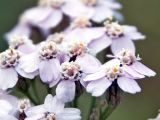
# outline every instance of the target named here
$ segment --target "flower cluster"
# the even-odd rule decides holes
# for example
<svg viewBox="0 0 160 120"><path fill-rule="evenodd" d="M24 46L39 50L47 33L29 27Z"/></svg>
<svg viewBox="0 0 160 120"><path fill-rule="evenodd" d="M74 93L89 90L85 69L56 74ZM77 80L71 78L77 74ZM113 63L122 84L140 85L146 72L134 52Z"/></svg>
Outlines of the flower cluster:
<svg viewBox="0 0 160 120"><path fill-rule="evenodd" d="M109 98L113 92L112 87L117 97L118 92L122 90L122 91L133 94L141 91L141 89L136 81L147 76L150 77L157 75L154 71L150 69L140 62L141 58L136 53L136 49L133 41L145 39L145 36L137 30L136 26L122 25L117 21L113 19L123 17L116 11L121 8L120 4L113 0L39 0L38 5L25 11L21 16L18 24L15 28L5 35L9 45L8 49L0 54L0 119L7 120L81 120L80 110L73 108L64 108L65 104L71 102L79 97L82 93L81 91L85 90L93 96L97 97L108 94ZM29 92L28 88L32 82L36 81L38 79L49 89L55 88L55 95L52 96L49 92L42 105L34 101ZM18 89L26 95L29 99L18 99L8 94L8 89L14 90L13 88ZM33 28L35 27L40 31L44 39L43 41L37 40L40 43L35 44L31 36L34 34ZM111 53L106 53L106 55L110 60L103 64L96 56L106 49L110 49ZM104 118L105 114L99 117Z"/></svg>

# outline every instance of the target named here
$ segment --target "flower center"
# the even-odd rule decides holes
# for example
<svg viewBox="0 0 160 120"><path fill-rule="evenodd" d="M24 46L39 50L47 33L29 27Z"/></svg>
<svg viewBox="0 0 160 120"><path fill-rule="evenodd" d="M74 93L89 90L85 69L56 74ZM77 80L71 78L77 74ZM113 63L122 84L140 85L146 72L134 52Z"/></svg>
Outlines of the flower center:
<svg viewBox="0 0 160 120"><path fill-rule="evenodd" d="M11 40L9 42L10 47L16 49L20 46L26 43L31 43L33 42L29 39L27 38L29 37L16 35L14 36L13 36Z"/></svg>
<svg viewBox="0 0 160 120"><path fill-rule="evenodd" d="M64 0L39 0L39 5L42 6L47 6L57 8L61 7L64 3Z"/></svg>
<svg viewBox="0 0 160 120"><path fill-rule="evenodd" d="M2 68L6 68L15 67L18 63L20 58L20 54L17 50L11 49L9 49L5 51L0 54L0 67Z"/></svg>
<svg viewBox="0 0 160 120"><path fill-rule="evenodd" d="M123 68L124 67L120 66L120 64L112 64L108 66L105 66L106 76L108 80L112 81L116 80L119 76L120 75L123 73Z"/></svg>
<svg viewBox="0 0 160 120"><path fill-rule="evenodd" d="M23 100L19 100L18 105L19 111L22 113L30 107L31 107L30 100L28 99L21 99Z"/></svg>
<svg viewBox="0 0 160 120"><path fill-rule="evenodd" d="M91 26L91 23L87 18L83 17L79 17L77 18L73 21L72 26L74 28L84 28L88 26Z"/></svg>
<svg viewBox="0 0 160 120"><path fill-rule="evenodd" d="M109 20L107 20L104 24L106 28L107 32L107 34L110 38L114 39L118 38L123 35L124 31L124 30L123 26L122 26L116 22L113 22Z"/></svg>
<svg viewBox="0 0 160 120"><path fill-rule="evenodd" d="M80 66L77 64L73 62L66 62L61 65L61 70L62 78L65 80L74 80L72 79L76 80L79 80L81 77L80 70Z"/></svg>
<svg viewBox="0 0 160 120"><path fill-rule="evenodd" d="M64 41L65 37L66 36L62 33L56 33L52 35L50 35L47 39L47 41L52 41L58 44L60 44Z"/></svg>
<svg viewBox="0 0 160 120"><path fill-rule="evenodd" d="M77 41L72 41L70 45L69 46L69 54L72 56L70 57L82 55L85 53L86 53L87 49L84 42L83 41L75 40Z"/></svg>
<svg viewBox="0 0 160 120"><path fill-rule="evenodd" d="M56 120L56 117L54 113L47 113L45 119L43 120Z"/></svg>
<svg viewBox="0 0 160 120"><path fill-rule="evenodd" d="M121 64L128 65L132 65L136 60L140 60L139 55L137 58L134 54L134 53L129 50L125 49L121 50L117 55L118 59L121 59L119 60L123 63Z"/></svg>
<svg viewBox="0 0 160 120"><path fill-rule="evenodd" d="M93 6L97 4L98 0L81 0L83 3L89 6Z"/></svg>
<svg viewBox="0 0 160 120"><path fill-rule="evenodd" d="M58 52L56 43L52 41L45 41L47 42L42 42L41 44L39 54L40 52L40 58L43 60L55 58L57 57L57 54Z"/></svg>

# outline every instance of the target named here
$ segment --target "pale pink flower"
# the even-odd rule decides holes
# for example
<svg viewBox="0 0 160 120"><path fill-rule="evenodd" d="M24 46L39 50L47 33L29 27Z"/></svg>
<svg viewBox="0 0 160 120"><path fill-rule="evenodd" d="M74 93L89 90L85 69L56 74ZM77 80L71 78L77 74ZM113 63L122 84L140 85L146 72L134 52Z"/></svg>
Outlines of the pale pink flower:
<svg viewBox="0 0 160 120"><path fill-rule="evenodd" d="M5 51L0 54L0 89L5 90L9 88L11 88L15 86L18 81L18 74L22 76L22 77L26 77L31 79L35 78L33 77L35 76L29 73L26 73L19 67L20 61L19 61L22 56L24 56L18 51L13 49L9 49Z"/></svg>
<svg viewBox="0 0 160 120"><path fill-rule="evenodd" d="M125 25L121 25L117 22L113 22L111 18L104 23L105 25L105 27L100 28L104 30L105 30L104 35L99 39L94 40L89 43L88 47L92 49L92 48L96 48L96 53L97 53L106 48L110 45L111 46L111 50L114 54L115 53L120 50L124 48L125 49L129 49L135 52L135 46L133 42L133 41L138 40L145 39L145 36L138 32L136 27L132 26Z"/></svg>
<svg viewBox="0 0 160 120"><path fill-rule="evenodd" d="M24 120L45 120L43 119L52 120L81 120L80 112L81 111L75 108L64 108L64 103L63 103L59 100L58 100L56 96L54 97L51 95L47 95L47 98L46 96L44 104L38 106L32 107L25 112L27 116L28 117Z"/></svg>
<svg viewBox="0 0 160 120"><path fill-rule="evenodd" d="M113 60L112 60L103 65L102 66L98 71L92 74L88 75L84 78L84 82L85 81L89 82L86 88L88 92L92 94L92 96L100 96L114 83L116 83L123 91L134 94L141 91L141 89L137 83L134 79L143 78L143 75L139 75L138 73L136 77L134 73L133 75L132 72L128 71L125 70L123 65L121 65L120 61L116 59L115 59Z"/></svg>

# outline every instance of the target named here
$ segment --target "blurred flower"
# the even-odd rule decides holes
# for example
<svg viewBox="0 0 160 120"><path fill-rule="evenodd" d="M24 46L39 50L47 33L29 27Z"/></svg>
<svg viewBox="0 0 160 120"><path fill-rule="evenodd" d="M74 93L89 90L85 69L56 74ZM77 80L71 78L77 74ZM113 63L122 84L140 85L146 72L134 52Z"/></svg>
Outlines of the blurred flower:
<svg viewBox="0 0 160 120"><path fill-rule="evenodd" d="M26 73L19 67L20 61L19 61L22 55L21 56L20 52L14 49L9 49L5 51L0 54L0 75L1 73L0 82L0 89L5 90L9 88L11 88L15 86L18 80L18 74L24 77L26 77L32 79L35 77L32 74L28 73ZM6 80L7 78L7 82Z"/></svg>
<svg viewBox="0 0 160 120"><path fill-rule="evenodd" d="M80 111L78 109L74 108L64 108L64 103L63 103L56 98L56 96L54 97L51 96L53 95L47 95L47 98L46 96L45 101L43 105L39 105L39 106L32 107L26 111L27 118L24 120L45 120L43 119L52 120L74 120L72 119L76 120L80 120L81 119L80 115Z"/></svg>
<svg viewBox="0 0 160 120"><path fill-rule="evenodd" d="M83 13L82 15L88 18L89 18L95 22L99 22L98 23L102 22L107 18L111 16L114 16L114 14L116 10L121 8L121 5L113 0L75 0L75 3L71 3L77 5L77 6L71 8L73 9L68 9L63 12L67 12L65 11L69 12L67 14L74 17L75 19L75 17L79 17L81 14L79 13ZM88 16L92 15L93 16L89 17ZM77 13L75 14L72 13Z"/></svg>
<svg viewBox="0 0 160 120"><path fill-rule="evenodd" d="M131 74L130 71L125 71L123 66L120 62L119 60L115 59L112 60L103 65L102 66L96 73L88 75L84 79L84 81L89 81L89 82L86 89L87 89L87 92L92 93L93 96L101 96L107 89L108 88L114 83L118 84L118 85L123 91L134 94L141 91L141 89L137 83L134 79L135 76L132 76L132 72ZM137 80L138 76L140 78L142 77L138 75L136 78ZM128 77L128 75L129 74L133 77Z"/></svg>
<svg viewBox="0 0 160 120"><path fill-rule="evenodd" d="M90 49L91 48L95 48L96 46L97 50L96 51L97 53L109 46L108 44L110 43L112 52L114 53L118 53L116 52L119 51L123 48L131 50L134 52L135 52L135 48L134 44L132 40L146 39L145 38L145 36L138 32L136 27L132 26L125 25L121 25L117 22L113 22L111 17L110 19L109 19L104 23L105 25L106 26L101 28L101 29L105 29L105 32L103 36L99 39L94 40L88 45Z"/></svg>
<svg viewBox="0 0 160 120"><path fill-rule="evenodd" d="M160 114L158 114L158 116L154 119L147 119L150 120L160 120Z"/></svg>

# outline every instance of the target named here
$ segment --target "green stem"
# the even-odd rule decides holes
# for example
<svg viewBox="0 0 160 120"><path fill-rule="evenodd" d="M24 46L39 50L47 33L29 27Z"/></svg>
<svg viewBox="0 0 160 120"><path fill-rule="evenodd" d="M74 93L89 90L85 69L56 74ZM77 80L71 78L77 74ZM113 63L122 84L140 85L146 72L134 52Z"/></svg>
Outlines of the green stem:
<svg viewBox="0 0 160 120"><path fill-rule="evenodd" d="M92 97L91 100L91 102L89 110L88 119L86 120L90 120L90 116L92 113L94 106L95 108L96 101L96 97Z"/></svg>
<svg viewBox="0 0 160 120"><path fill-rule="evenodd" d="M115 107L112 106L114 105L109 104L105 110L103 112L100 117L100 120L105 120L111 115L115 108Z"/></svg>
<svg viewBox="0 0 160 120"><path fill-rule="evenodd" d="M39 104L40 104L40 100L36 87L36 80L32 80L31 83L32 91L33 89L33 94L34 94L36 99Z"/></svg>
<svg viewBox="0 0 160 120"><path fill-rule="evenodd" d="M78 107L78 98L75 98L74 102L73 100L73 107L76 108Z"/></svg>

